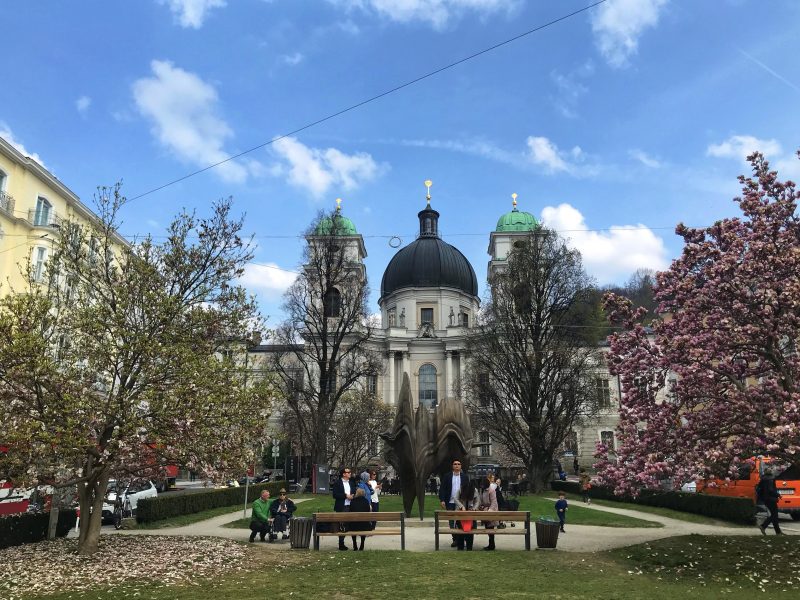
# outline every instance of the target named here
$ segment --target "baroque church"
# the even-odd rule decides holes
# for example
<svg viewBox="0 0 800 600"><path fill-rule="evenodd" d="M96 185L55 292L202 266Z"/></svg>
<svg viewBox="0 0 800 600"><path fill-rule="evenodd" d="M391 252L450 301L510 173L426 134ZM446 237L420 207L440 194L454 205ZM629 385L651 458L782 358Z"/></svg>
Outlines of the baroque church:
<svg viewBox="0 0 800 600"><path fill-rule="evenodd" d="M445 398L456 398L470 361L466 351L470 328L475 326L480 307L479 288L475 270L468 260L457 248L443 240L439 234L440 213L431 206L430 181L425 181L428 187L427 204L418 214L419 230L415 240L397 251L386 267L380 284L380 325L375 332L373 343L384 361L382 373L364 382L365 387L385 403L396 405L404 374L408 374L415 404L433 408ZM561 458L565 468L571 466L573 457L577 456L581 465L590 466L593 462L595 444L600 441L613 447L620 393L619 382L602 367L597 372L596 383L604 409L592 423L584 425L567 440ZM503 267L515 241L539 227L538 221L532 214L518 210L515 193L512 210L500 216L493 230L488 231L488 255L487 278ZM472 465L515 467L514 458L505 455L488 431L475 431ZM354 223L344 215L338 205L336 216L348 259L358 263L365 273L366 246ZM250 348L249 354L269 354L272 346L260 345ZM314 234L325 235L330 224L323 219ZM375 458L380 454L376 431ZM308 243L313 243L313 235L308 237Z"/></svg>

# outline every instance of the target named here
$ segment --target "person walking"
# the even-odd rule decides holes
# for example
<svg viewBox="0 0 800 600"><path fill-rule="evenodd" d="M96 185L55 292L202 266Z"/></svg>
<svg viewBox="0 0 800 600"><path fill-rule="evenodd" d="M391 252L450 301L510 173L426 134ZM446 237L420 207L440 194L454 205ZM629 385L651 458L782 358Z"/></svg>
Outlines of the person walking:
<svg viewBox="0 0 800 600"><path fill-rule="evenodd" d="M459 494L454 503L455 510L462 511L474 511L479 510L480 502L480 496L474 483L468 480L460 489ZM462 529L465 533L455 535L457 551L473 551L474 534L466 533L467 531L472 531L475 527L477 523L473 520L456 520L456 528Z"/></svg>
<svg viewBox="0 0 800 600"><path fill-rule="evenodd" d="M279 492L279 496L271 504L269 509L273 520L272 530L270 533L270 540L277 539L277 533L282 533L282 539L288 539L289 536L286 533L286 528L290 519L291 519L296 507L292 500L288 498L286 490L282 488Z"/></svg>
<svg viewBox="0 0 800 600"><path fill-rule="evenodd" d="M579 475L579 463L577 455L575 455L573 461L573 468L575 476Z"/></svg>
<svg viewBox="0 0 800 600"><path fill-rule="evenodd" d="M257 534L259 534L261 542L265 541L266 536L270 531L270 518L269 505L268 501L271 493L267 490L263 490L260 497L253 502L250 526L251 534L249 538L250 543L254 542Z"/></svg>
<svg viewBox="0 0 800 600"><path fill-rule="evenodd" d="M351 502L350 507L350 512L371 512L371 508L370 503L366 496L364 489L360 487L356 489L354 497ZM371 529L371 522L354 522L349 524L348 531L367 531ZM351 535L353 551L359 550L364 551L365 535L360 535L360 546L357 546L357 540L355 535Z"/></svg>
<svg viewBox="0 0 800 600"><path fill-rule="evenodd" d="M568 509L568 503L565 496L565 494L563 491L558 493L558 499L555 504L555 508L559 521L559 525L561 533L565 533L564 524L565 526L566 512Z"/></svg>
<svg viewBox="0 0 800 600"><path fill-rule="evenodd" d="M351 470L345 466L340 469L340 477L332 486L332 493L334 500L334 512L349 512L351 502L354 496L354 490L355 486L350 483ZM339 536L339 550L344 551L349 550L345 544L345 535Z"/></svg>
<svg viewBox="0 0 800 600"><path fill-rule="evenodd" d="M591 487L591 480L589 474L584 470L586 469L581 468L579 478L579 484L582 496L583 502L591 505L591 499L589 498L589 494Z"/></svg>
<svg viewBox="0 0 800 600"><path fill-rule="evenodd" d="M486 476L484 484L485 488L480 497L480 510L485 511L498 511L495 478L494 474L490 473ZM489 534L489 545L483 549L489 551L495 550L495 534ZM497 521L483 521L483 524L486 529L494 529L498 523Z"/></svg>
<svg viewBox="0 0 800 600"><path fill-rule="evenodd" d="M454 459L451 464L451 472L442 476L438 495L440 502L441 508L452 511L455 510L455 501L459 496L461 488L468 483L469 479L467 475L462 472L462 462L458 459ZM457 547L457 540L454 534L451 547ZM450 521L450 528L455 530L455 525L454 521Z"/></svg>
<svg viewBox="0 0 800 600"><path fill-rule="evenodd" d="M769 512L769 516L759 527L762 535L766 535L766 529L771 522L777 536L783 534L780 528L778 506L780 495L777 490L772 472L768 470L764 472L756 488L757 495L757 499L766 506Z"/></svg>

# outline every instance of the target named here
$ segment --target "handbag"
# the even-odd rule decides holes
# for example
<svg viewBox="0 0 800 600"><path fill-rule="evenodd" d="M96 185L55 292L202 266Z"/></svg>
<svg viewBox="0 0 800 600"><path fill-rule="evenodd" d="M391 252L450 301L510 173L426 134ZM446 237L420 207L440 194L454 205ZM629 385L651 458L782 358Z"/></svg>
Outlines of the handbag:
<svg viewBox="0 0 800 600"><path fill-rule="evenodd" d="M472 530L474 522L475 521L469 520L460 520L461 528L464 532L468 532Z"/></svg>

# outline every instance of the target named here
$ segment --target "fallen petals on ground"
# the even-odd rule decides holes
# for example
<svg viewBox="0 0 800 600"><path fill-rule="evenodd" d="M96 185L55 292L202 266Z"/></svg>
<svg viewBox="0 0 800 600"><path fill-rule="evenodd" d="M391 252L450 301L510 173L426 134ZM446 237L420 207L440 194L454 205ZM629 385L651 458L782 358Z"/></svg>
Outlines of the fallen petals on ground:
<svg viewBox="0 0 800 600"><path fill-rule="evenodd" d="M98 553L88 556L77 555L77 540L67 539L17 546L0 551L0 598L14 599L24 595L45 595L50 593L125 586L127 592L135 592L136 584L169 586L196 583L198 579L247 570L246 547L230 540L214 538L149 536L103 536L100 540Z"/></svg>

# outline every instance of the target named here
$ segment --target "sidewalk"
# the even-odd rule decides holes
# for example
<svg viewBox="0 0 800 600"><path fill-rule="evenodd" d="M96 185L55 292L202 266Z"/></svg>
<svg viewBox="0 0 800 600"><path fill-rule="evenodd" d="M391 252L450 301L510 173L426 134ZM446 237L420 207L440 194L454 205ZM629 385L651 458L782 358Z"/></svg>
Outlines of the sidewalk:
<svg viewBox="0 0 800 600"><path fill-rule="evenodd" d="M757 527L732 527L691 523L635 510L587 505L589 509L598 510L661 523L664 528L623 528L566 524L566 533L559 536L558 549L567 552L596 552L676 536L692 534L713 535L761 535ZM223 527L226 523L242 518L243 510L239 510L204 521L183 527L152 530L137 530L103 531L103 534L191 536L207 536L246 541L250 532L246 529L234 529ZM432 519L421 521L412 517L406 524L406 550L420 552L434 551L435 546ZM376 536L366 539L365 549L393 550L400 550L400 536ZM502 536L496 536L497 551L524 550L524 536ZM321 550L327 552L337 552L337 537L323 537L321 541ZM290 550L289 541L278 540L270 544L258 544L275 551ZM448 536L440 536L440 551L455 551ZM790 535L798 535L800 527L782 523L783 531ZM483 548L489 541L486 535L476 535L475 549ZM531 527L531 547L536 548L534 523ZM346 544L351 547L351 540L346 535Z"/></svg>

